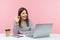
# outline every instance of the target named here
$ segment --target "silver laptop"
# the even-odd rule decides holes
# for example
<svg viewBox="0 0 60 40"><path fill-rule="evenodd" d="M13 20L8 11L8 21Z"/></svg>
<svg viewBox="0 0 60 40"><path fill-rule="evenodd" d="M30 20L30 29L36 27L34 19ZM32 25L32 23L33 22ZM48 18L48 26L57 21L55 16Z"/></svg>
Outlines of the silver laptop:
<svg viewBox="0 0 60 40"><path fill-rule="evenodd" d="M50 36L48 35L50 35L53 24L36 24L36 28L35 28L34 32L29 34L31 37L36 38L48 37ZM31 35L32 35L33 36L31 36Z"/></svg>
<svg viewBox="0 0 60 40"><path fill-rule="evenodd" d="M38 24L37 23L36 28L34 31L33 38L37 38L44 37L48 37L50 35L52 27L53 24Z"/></svg>

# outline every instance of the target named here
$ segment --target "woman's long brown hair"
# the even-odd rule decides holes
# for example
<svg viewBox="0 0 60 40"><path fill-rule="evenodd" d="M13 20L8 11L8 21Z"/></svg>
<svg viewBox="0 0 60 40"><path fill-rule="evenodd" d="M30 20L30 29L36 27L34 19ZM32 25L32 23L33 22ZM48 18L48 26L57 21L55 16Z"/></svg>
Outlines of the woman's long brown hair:
<svg viewBox="0 0 60 40"><path fill-rule="evenodd" d="M23 7L21 7L18 11L18 15L20 18L19 23L18 21L19 27L22 27L21 22L22 18L20 17L21 13L25 10L27 14L27 19L25 21L27 25L28 28L29 24L28 13L27 9Z"/></svg>

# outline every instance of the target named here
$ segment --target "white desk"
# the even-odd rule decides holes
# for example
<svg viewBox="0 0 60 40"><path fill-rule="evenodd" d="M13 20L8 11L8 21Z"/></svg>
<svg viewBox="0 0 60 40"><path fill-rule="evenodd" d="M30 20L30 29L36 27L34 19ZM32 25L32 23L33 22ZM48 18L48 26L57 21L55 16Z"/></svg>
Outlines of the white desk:
<svg viewBox="0 0 60 40"><path fill-rule="evenodd" d="M50 37L42 38L37 38L35 39L24 36L25 37L17 38L11 36L7 37L6 38L5 34L0 34L0 40L60 40L60 34L51 34Z"/></svg>

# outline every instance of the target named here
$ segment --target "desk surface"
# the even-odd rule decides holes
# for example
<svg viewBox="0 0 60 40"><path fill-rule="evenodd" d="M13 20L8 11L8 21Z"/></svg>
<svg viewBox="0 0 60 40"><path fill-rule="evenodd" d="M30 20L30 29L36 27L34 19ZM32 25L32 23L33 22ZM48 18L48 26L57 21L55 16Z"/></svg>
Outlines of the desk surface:
<svg viewBox="0 0 60 40"><path fill-rule="evenodd" d="M8 37L5 36L5 34L0 34L0 40L60 40L60 34L51 34L50 37L40 38L33 39L33 38L26 37L26 36L18 38L10 36Z"/></svg>

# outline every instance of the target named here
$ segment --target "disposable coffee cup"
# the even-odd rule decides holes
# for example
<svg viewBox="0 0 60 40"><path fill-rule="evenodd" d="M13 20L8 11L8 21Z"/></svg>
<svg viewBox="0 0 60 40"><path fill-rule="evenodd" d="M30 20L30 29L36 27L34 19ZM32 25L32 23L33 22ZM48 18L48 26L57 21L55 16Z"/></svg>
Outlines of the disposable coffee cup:
<svg viewBox="0 0 60 40"><path fill-rule="evenodd" d="M5 34L6 36L10 36L10 29L5 29Z"/></svg>

